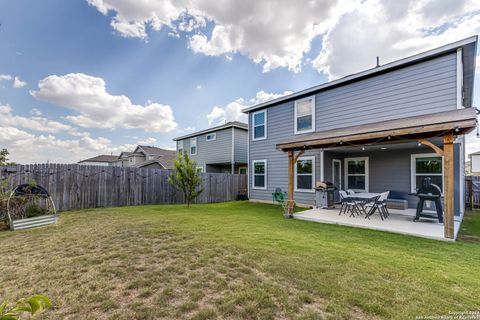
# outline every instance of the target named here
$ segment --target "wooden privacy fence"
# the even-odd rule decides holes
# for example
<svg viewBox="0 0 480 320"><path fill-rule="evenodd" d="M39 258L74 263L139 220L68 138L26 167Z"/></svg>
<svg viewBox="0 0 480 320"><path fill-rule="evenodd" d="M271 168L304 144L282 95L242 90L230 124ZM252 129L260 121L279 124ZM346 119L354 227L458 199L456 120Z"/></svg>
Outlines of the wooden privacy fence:
<svg viewBox="0 0 480 320"><path fill-rule="evenodd" d="M168 182L168 178L170 171L161 169L88 166L73 164L37 164L33 165L19 165L12 167L0 167L0 181L7 181L10 190L20 184L27 183L33 179L38 184L46 188L52 197L58 211L75 209L134 205L159 204L175 204L184 203L183 194L175 190ZM247 176L236 174L210 173L202 173L202 187L204 191L195 199L194 203L205 203L222 202L236 200L238 195L247 192Z"/></svg>
<svg viewBox="0 0 480 320"><path fill-rule="evenodd" d="M465 179L465 202L466 208L475 209L480 209L480 176L466 176Z"/></svg>

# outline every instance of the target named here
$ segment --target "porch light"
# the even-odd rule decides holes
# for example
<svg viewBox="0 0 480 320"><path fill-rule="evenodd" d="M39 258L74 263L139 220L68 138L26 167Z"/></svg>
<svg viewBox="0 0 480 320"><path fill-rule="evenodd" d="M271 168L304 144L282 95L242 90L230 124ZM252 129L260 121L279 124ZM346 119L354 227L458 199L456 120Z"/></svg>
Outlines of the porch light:
<svg viewBox="0 0 480 320"><path fill-rule="evenodd" d="M418 146L421 147L423 145L419 142L418 141Z"/></svg>
<svg viewBox="0 0 480 320"><path fill-rule="evenodd" d="M365 146L362 146L362 151L366 150L365 149Z"/></svg>

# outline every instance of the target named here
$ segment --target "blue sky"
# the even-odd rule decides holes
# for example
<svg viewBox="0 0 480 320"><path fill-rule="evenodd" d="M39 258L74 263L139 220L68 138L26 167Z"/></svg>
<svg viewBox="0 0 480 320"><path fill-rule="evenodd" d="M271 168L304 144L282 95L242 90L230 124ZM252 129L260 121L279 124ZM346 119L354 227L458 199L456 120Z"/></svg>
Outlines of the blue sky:
<svg viewBox="0 0 480 320"><path fill-rule="evenodd" d="M445 1L431 9L432 1L401 7L375 1L352 1L351 5L328 1L329 12L324 11L326 1L318 1L318 7L278 5L273 1L266 1L261 5L248 1L248 6L239 6L238 2L225 1L221 9L212 1L186 1L181 6L169 1L159 1L155 4L130 0L86 0L4 1L0 4L0 133L0 147L10 148L12 160L22 163L35 162L76 162L82 158L102 153L118 153L140 143L173 149L173 137L214 125L226 120L245 120L239 110L245 106L293 91L299 90L373 66L376 54L386 62L475 34L480 31L480 7L473 1L458 1L447 6ZM372 38L370 30L377 30L381 24L384 34ZM291 25L269 16L269 12L292 21ZM344 35L353 31L357 35L346 40Z"/></svg>

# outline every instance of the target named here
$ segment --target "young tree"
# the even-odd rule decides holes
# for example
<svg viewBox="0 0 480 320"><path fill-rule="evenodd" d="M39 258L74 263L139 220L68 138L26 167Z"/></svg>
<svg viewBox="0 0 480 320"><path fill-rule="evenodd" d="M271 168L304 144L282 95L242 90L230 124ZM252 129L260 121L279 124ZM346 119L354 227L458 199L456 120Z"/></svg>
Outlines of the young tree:
<svg viewBox="0 0 480 320"><path fill-rule="evenodd" d="M191 202L202 192L203 192L203 188L198 188L201 184L201 177L197 170L197 166L196 162L190 159L186 153L182 154L179 154L178 158L174 162L174 172L170 173L168 180L171 185L176 189L180 191L184 194L184 198L187 204L187 207L189 207Z"/></svg>
<svg viewBox="0 0 480 320"><path fill-rule="evenodd" d="M9 154L8 150L6 149L1 149L0 152L0 166L4 166L13 165L13 163L7 161L10 160L7 158Z"/></svg>

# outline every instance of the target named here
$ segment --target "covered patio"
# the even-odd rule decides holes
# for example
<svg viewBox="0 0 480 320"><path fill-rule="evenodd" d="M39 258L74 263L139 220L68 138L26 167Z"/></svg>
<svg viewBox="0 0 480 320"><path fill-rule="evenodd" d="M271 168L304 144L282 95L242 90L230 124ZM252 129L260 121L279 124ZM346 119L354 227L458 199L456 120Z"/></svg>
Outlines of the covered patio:
<svg viewBox="0 0 480 320"><path fill-rule="evenodd" d="M356 217L350 217L344 214L339 215L340 209L338 205L333 209L312 209L296 213L292 216L296 219L316 222L328 224L334 224L338 225L390 232L427 238L437 240L449 240L453 241L457 236L460 225L460 219L454 219L454 236L452 239L444 237L444 225L434 220L428 219L423 219L419 222L414 222L413 220L415 213L414 209L399 210L393 209L389 209L390 213L389 217L382 221L379 215L372 215L369 220L362 216Z"/></svg>
<svg viewBox="0 0 480 320"><path fill-rule="evenodd" d="M461 219L454 214L455 186L461 187L460 179L464 176L459 170L460 159L454 157L454 142L460 137L476 128L476 111L472 108L468 108L411 117L319 132L301 135L290 140L277 144L277 149L288 153L288 195L286 216L304 220L345 225L387 231L443 240L455 240ZM386 159L377 151L388 147L390 152L402 155L402 148L406 150L418 145L437 155L437 166L441 168L439 177L442 189L444 223L423 218L418 222L412 222L415 211L412 207L413 200L409 198L409 208L405 210L391 210L388 219L381 220L380 215L373 215L369 220L362 216L354 217L347 215L339 215L339 209L313 209L294 214L293 209L295 202L296 182L296 162L306 152L319 151L321 160L320 181L325 180L325 170L324 159L329 155L335 155L339 160L334 159L333 166L340 166L345 161L344 174L340 168L340 175L345 174L346 185L341 189L345 190L353 184L359 183L368 193L368 173L363 177L356 177L354 173L351 180L346 168L350 161L359 161L358 152L371 152L371 157L378 163L371 174L376 176L377 180L388 181L393 185L396 179L394 175L384 170L380 170L378 164ZM361 163L367 173L369 169L368 160ZM409 193L417 191L418 187L413 183ZM389 185L384 185L385 190L375 190L379 192L392 190ZM457 193L456 206L459 207L459 197ZM412 176L409 181L420 177Z"/></svg>

